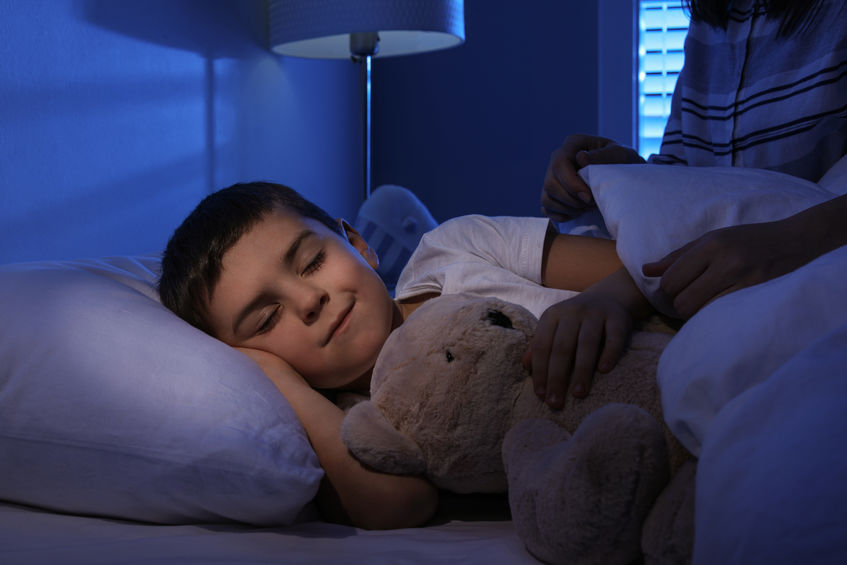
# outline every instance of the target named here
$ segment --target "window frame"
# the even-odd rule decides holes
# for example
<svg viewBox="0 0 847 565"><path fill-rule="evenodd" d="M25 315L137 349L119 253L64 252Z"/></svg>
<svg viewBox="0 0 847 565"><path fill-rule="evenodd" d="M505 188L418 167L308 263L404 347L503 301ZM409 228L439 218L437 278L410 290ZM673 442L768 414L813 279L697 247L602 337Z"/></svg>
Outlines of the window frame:
<svg viewBox="0 0 847 565"><path fill-rule="evenodd" d="M643 0L598 0L597 58L598 62L598 117L597 130L598 134L634 148L640 152L641 108L639 76L640 72L640 7ZM681 0L668 0L669 4L682 5Z"/></svg>
<svg viewBox="0 0 847 565"><path fill-rule="evenodd" d="M637 80L636 148L644 158L659 152L665 126L671 107L672 94L684 62L684 43L689 24L687 13L680 0L638 0L638 12L636 19L638 34L638 54L636 66Z"/></svg>

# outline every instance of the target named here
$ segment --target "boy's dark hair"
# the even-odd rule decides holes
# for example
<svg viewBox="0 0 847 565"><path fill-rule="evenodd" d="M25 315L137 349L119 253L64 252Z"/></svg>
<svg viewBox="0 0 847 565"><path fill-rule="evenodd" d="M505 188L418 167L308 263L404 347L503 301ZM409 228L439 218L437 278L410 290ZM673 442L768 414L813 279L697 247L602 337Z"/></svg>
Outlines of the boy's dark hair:
<svg viewBox="0 0 847 565"><path fill-rule="evenodd" d="M340 225L321 208L309 201L288 186L267 182L238 183L205 197L175 231L169 240L162 259L162 269L158 284L159 295L163 304L187 322L213 336L206 318L207 304L220 277L222 257L249 229L274 209L283 209L320 222L338 234L344 235Z"/></svg>

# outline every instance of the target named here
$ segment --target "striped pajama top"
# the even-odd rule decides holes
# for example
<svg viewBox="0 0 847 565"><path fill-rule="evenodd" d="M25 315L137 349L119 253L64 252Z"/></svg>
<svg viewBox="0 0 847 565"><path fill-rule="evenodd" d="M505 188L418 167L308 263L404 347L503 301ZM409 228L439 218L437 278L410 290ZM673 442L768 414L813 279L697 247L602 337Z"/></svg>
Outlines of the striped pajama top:
<svg viewBox="0 0 847 565"><path fill-rule="evenodd" d="M825 0L812 22L786 36L778 37L779 20L768 18L759 0L741 0L733 3L727 29L713 28L706 23L692 21L685 43L685 61L672 98L672 105L659 154L650 156L649 162L700 166L739 166L776 170L816 182L847 150L847 3L843 0Z"/></svg>

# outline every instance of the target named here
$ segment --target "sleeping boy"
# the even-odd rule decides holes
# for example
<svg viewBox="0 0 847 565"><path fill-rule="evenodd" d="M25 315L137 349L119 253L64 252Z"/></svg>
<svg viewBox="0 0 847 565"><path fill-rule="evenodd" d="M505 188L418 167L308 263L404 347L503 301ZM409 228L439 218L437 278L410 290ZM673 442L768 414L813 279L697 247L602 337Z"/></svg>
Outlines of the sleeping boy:
<svg viewBox="0 0 847 565"><path fill-rule="evenodd" d="M163 257L159 291L163 304L194 326L249 355L261 367L294 408L326 473L316 500L325 519L366 528L394 528L420 525L434 514L438 491L422 477L381 474L363 467L350 454L338 436L343 414L320 390L349 390L368 393L371 370L386 339L422 302L439 294L470 292L520 303L540 317L537 333L524 357L538 395L554 408L562 407L567 390L579 397L588 394L594 370L610 371L621 355L633 324L651 312L648 304L619 261L612 240L558 234L547 219L468 216L451 220L425 235L399 279L394 299L375 270L379 259L357 231L342 220L337 220L287 186L261 182L235 185L207 196L173 233Z"/></svg>

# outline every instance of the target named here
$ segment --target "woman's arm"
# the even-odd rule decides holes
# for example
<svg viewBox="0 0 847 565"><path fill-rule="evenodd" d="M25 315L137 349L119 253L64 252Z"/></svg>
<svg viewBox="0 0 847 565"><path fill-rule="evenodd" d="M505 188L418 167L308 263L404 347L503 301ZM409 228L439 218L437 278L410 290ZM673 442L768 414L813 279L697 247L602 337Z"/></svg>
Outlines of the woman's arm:
<svg viewBox="0 0 847 565"><path fill-rule="evenodd" d="M340 428L344 412L310 386L285 362L270 353L241 347L241 351L256 361L289 402L303 425L326 475L321 485L317 499L319 507L326 520L369 529L383 529L419 526L434 514L437 504L437 489L422 477L383 474L366 469L352 456L340 438Z"/></svg>
<svg viewBox="0 0 847 565"><path fill-rule="evenodd" d="M779 221L735 226L712 231L661 259L643 266L643 273L647 276L661 277L660 288L681 318L689 318L711 301L722 295L769 280L793 271L821 255L847 243L847 195L834 198Z"/></svg>

